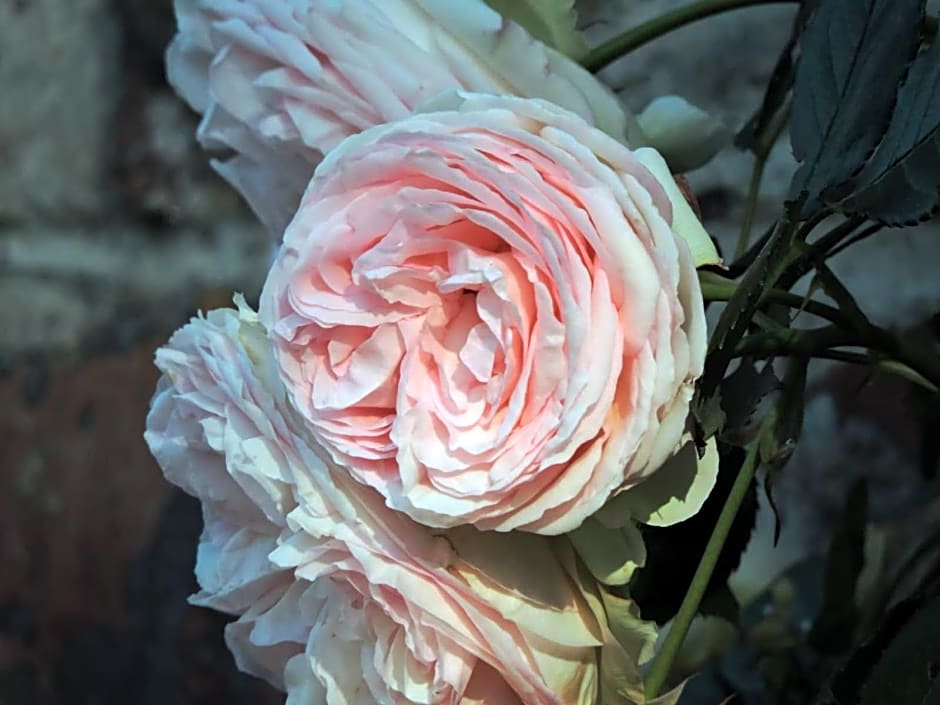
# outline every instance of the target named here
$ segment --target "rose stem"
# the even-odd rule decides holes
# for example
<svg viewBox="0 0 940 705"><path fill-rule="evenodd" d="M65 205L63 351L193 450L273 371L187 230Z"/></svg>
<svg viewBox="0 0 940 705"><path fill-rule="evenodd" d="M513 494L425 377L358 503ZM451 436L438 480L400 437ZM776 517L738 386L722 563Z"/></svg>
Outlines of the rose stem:
<svg viewBox="0 0 940 705"><path fill-rule="evenodd" d="M580 62L588 71L597 72L623 55L642 45L686 24L726 11L753 5L792 2L797 0L701 0L663 14L622 33L589 51Z"/></svg>
<svg viewBox="0 0 940 705"><path fill-rule="evenodd" d="M838 309L830 305L795 294L774 288L769 288L764 291L761 297L762 302L780 304L815 315L845 327L852 327L850 320ZM706 301L728 301L733 296L738 285L734 282L708 272L700 272L700 284L703 296Z"/></svg>
<svg viewBox="0 0 940 705"><path fill-rule="evenodd" d="M755 139L752 148L755 158L754 164L749 184L741 230L735 251L735 261L743 256L747 250L749 243L759 195L767 160L774 145L788 124L789 120L792 99L788 97L783 105L773 117L767 127L766 131Z"/></svg>
<svg viewBox="0 0 940 705"><path fill-rule="evenodd" d="M758 444L755 440L751 445L719 516L691 582L661 648L654 658L645 682L645 692L647 699L653 699L659 694L668 677L671 668L697 612L735 518L758 466Z"/></svg>
<svg viewBox="0 0 940 705"><path fill-rule="evenodd" d="M798 330L789 328L784 334L751 336L736 347L736 355L773 355L806 354L816 357L861 362L860 358L837 357L830 348L840 346L862 346L895 359L873 364L883 369L899 374L935 392L940 386L940 360L929 352L908 345L888 330L869 324L862 330L838 308L794 294L776 289L766 289L760 300L802 310L825 319L841 327L842 331L835 340L836 329ZM703 297L708 301L727 301L732 297L738 285L719 276L704 272L700 274ZM900 362L907 370L896 367ZM910 375L910 371L916 372L916 377Z"/></svg>

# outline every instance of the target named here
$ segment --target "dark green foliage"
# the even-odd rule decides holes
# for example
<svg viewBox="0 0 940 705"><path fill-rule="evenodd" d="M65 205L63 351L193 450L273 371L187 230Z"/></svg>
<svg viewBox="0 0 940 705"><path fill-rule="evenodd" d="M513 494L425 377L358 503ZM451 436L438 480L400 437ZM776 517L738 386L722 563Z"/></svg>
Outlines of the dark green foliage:
<svg viewBox="0 0 940 705"><path fill-rule="evenodd" d="M932 45L921 52L912 65L907 79L898 92L897 104L882 143L858 177L853 180L854 194L845 203L845 209L891 225L902 225L917 221L935 209L940 201L940 42L935 39Z"/></svg>
<svg viewBox="0 0 940 705"><path fill-rule="evenodd" d="M913 387L910 391L910 401L920 420L920 438L919 457L921 473L926 481L935 480L940 472L940 396L920 387ZM933 314L928 323L929 340L935 348L940 342L940 312Z"/></svg>
<svg viewBox="0 0 940 705"><path fill-rule="evenodd" d="M826 0L821 3L800 38L801 55L796 69L790 134L795 157L802 164L791 182L790 199L795 200L805 196L800 216L807 217L821 208L821 198L832 188L842 186L861 169L884 135L897 95L897 89L919 44L919 28L923 20L923 0Z"/></svg>
<svg viewBox="0 0 940 705"><path fill-rule="evenodd" d="M784 462L789 458L795 448L801 434L805 404L805 394L807 370L809 362L808 357L790 357L787 361L787 367L780 388L781 392L774 413L773 422L760 439L760 453L763 463L771 465Z"/></svg>
<svg viewBox="0 0 940 705"><path fill-rule="evenodd" d="M940 596L921 596L901 602L887 615L878 631L864 644L854 652L826 687L817 702L823 705L936 705L940 699Z"/></svg>
<svg viewBox="0 0 940 705"><path fill-rule="evenodd" d="M697 442L701 448L704 444L705 440L715 435L726 423L725 413L723 407L719 391L706 398L698 398L692 409L697 425Z"/></svg>
<svg viewBox="0 0 940 705"><path fill-rule="evenodd" d="M781 529L780 515L774 494L775 483L796 447L802 432L805 403L806 382L809 359L804 357L792 357L787 360L787 366L780 386L781 390L773 414L773 422L759 438L761 459L766 468L764 487L767 499L774 516L774 546L778 542Z"/></svg>
<svg viewBox="0 0 940 705"><path fill-rule="evenodd" d="M742 359L737 369L722 381L720 389L720 398L725 420L721 433L722 440L728 444L744 447L753 439L761 420L760 410L766 411L766 402L770 394L780 388L780 380L775 376L772 364L764 364L759 372L755 361L748 359Z"/></svg>
<svg viewBox="0 0 940 705"><path fill-rule="evenodd" d="M866 481L858 480L848 494L840 523L831 540L826 565L823 601L810 635L810 643L820 652L837 653L851 646L858 620L858 612L855 600L856 587L865 562L865 552L864 548L867 522L868 497Z"/></svg>
<svg viewBox="0 0 940 705"><path fill-rule="evenodd" d="M756 442L767 495L774 512L773 485L800 439L807 399L807 369L811 357L825 357L902 373L914 369L922 378L905 374L928 389L916 391L923 424L923 484L911 490L935 497L940 437L935 353L872 323L826 260L885 226L909 224L927 216L940 205L940 40L936 40L936 22L924 17L924 0L808 0L802 3L758 110L737 135L735 145L755 153L758 170L789 116L791 142L799 167L774 226L760 243L720 276L738 280L711 334L705 368L692 405L697 443L715 435L722 455L718 486L698 516L673 527L644 529L649 559L628 587L645 617L661 623L675 616L748 446ZM757 501L752 485L698 611L736 622L739 637L707 666L701 700L683 700L690 703L716 702L734 691L744 705L940 705L940 607L928 608L925 595L936 595L940 581L937 533L927 528L896 575L899 544L879 496L872 505L878 524L869 524L867 483L859 481L849 490L831 543L805 546L809 555L785 573L759 598L740 607L726 585L752 532ZM802 302L825 326L805 331L788 330ZM770 366L756 367L753 356L788 360L781 382ZM916 592L921 598L915 610L887 613L887 607ZM808 291L793 297L792 287L809 274L814 277ZM874 640L859 649L867 634Z"/></svg>

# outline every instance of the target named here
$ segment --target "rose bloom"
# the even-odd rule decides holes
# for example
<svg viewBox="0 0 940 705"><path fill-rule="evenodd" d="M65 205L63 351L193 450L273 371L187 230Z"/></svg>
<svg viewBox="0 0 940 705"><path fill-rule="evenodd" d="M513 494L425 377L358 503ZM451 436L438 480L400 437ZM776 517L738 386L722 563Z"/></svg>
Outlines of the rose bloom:
<svg viewBox="0 0 940 705"><path fill-rule="evenodd" d="M246 199L277 238L292 215L320 157L347 136L376 125L407 117L423 102L444 90L456 89L544 98L575 112L619 139L633 123L607 88L576 63L531 37L522 27L505 19L480 0L175 0L179 31L167 53L168 80L193 108L204 115L197 137L208 150L234 153L213 165Z"/></svg>
<svg viewBox="0 0 940 705"><path fill-rule="evenodd" d="M240 616L226 628L226 640L241 668L287 690L289 703L504 705L594 704L598 690L597 651L605 629L585 601L566 546L536 535L485 535L469 527L436 534L386 507L378 493L329 468L306 438L277 375L268 340L254 313L241 302L240 310L218 309L182 328L156 356L163 375L153 400L145 438L168 479L202 501L205 519L195 572L201 589L192 602Z"/></svg>
<svg viewBox="0 0 940 705"><path fill-rule="evenodd" d="M694 382L702 370L705 347L704 307L688 245L673 229L675 184L652 149L633 152L573 114L543 101L473 94L454 94L438 102L439 110L368 130L339 144L319 167L289 228L262 293L261 318L273 338L278 365L293 403L334 462L383 495L388 505L429 526L446 527L470 523L480 528L556 534L574 529L617 491L642 481L676 450L685 426Z"/></svg>

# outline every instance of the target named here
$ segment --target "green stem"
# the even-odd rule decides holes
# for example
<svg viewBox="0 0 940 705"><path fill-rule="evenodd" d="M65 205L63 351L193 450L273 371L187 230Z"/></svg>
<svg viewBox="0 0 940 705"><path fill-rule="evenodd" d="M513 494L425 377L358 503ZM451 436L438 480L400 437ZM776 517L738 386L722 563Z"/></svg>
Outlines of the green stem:
<svg viewBox="0 0 940 705"><path fill-rule="evenodd" d="M866 220L861 217L850 217L818 239L808 245L805 253L810 261L814 257L827 260L832 254L832 250L843 242L857 230ZM884 226L874 223L874 229L870 228L865 230L875 232Z"/></svg>
<svg viewBox="0 0 940 705"><path fill-rule="evenodd" d="M895 375L915 384L932 393L938 392L938 388L908 366L894 360L878 359L870 353L863 353L839 350L820 350L813 353L812 357L816 359L822 359L861 365L871 367L879 371Z"/></svg>
<svg viewBox="0 0 940 705"><path fill-rule="evenodd" d="M729 362L732 348L743 335L754 312L759 306L764 290L774 285L779 274L780 262L785 259L792 245L798 223L788 220L781 223L735 289L719 319L709 343L710 369L706 369L702 385L710 393L724 375Z"/></svg>
<svg viewBox="0 0 940 705"><path fill-rule="evenodd" d="M905 365L921 376L936 388L940 390L940 356L919 346L911 346L890 331L876 326L872 326L864 333L862 345L881 352Z"/></svg>
<svg viewBox="0 0 940 705"><path fill-rule="evenodd" d="M747 331L754 313L759 307L765 290L774 288L794 258L794 244L803 242L817 224L827 217L828 211L822 210L807 221L800 221L797 215L805 202L805 195L798 200L787 204L784 219L778 223L773 233L744 275L740 283L719 317L709 343L705 367L696 394L699 401L710 399L715 393L734 355L734 348Z"/></svg>
<svg viewBox="0 0 940 705"><path fill-rule="evenodd" d="M752 228L756 212L757 203L767 159L767 155L756 155L748 189L741 229L734 256L736 260L744 255L748 247Z"/></svg>
<svg viewBox="0 0 940 705"><path fill-rule="evenodd" d="M774 331L753 334L740 339L734 350L736 356L750 356L765 357L787 355L817 356L819 352L836 347L860 345L858 334L835 326L828 326L814 329L800 329L784 328Z"/></svg>
<svg viewBox="0 0 940 705"><path fill-rule="evenodd" d="M663 14L633 28L590 50L581 61L582 65L591 72L597 72L625 54L683 25L726 11L753 5L791 2L795 0L699 0L699 1Z"/></svg>
<svg viewBox="0 0 940 705"><path fill-rule="evenodd" d="M837 245L852 234L864 222L864 218L853 217L845 220L814 242L801 248L798 252L791 253L791 261L787 264L786 269L778 280L778 288L789 289L800 279L814 268L816 261L827 258L831 248ZM807 229L805 235L810 234Z"/></svg>
<svg viewBox="0 0 940 705"><path fill-rule="evenodd" d="M747 272L749 268L756 260L765 245L773 236L779 223L774 222L754 244L749 246L748 250L740 257L735 259L727 268L724 274L725 278L733 279L737 279Z"/></svg>
<svg viewBox="0 0 940 705"><path fill-rule="evenodd" d="M754 313L753 322L756 326L762 330L769 331L775 331L785 327L785 326L767 314L759 310Z"/></svg>
<svg viewBox="0 0 940 705"><path fill-rule="evenodd" d="M742 226L735 252L735 260L740 259L746 252L748 247L759 195L767 160L774 145L789 122L792 101L788 98L784 104L773 117L765 131L754 140L753 149L755 160L748 189Z"/></svg>
<svg viewBox="0 0 940 705"><path fill-rule="evenodd" d="M839 325L850 326L850 321L839 309L820 302L774 288L763 291L760 301L784 305L797 310L802 310ZM707 301L728 301L733 296L738 285L710 272L701 272L700 277L700 282L703 298Z"/></svg>
<svg viewBox="0 0 940 705"><path fill-rule="evenodd" d="M679 651L707 588L735 518L752 480L758 464L758 443L754 441L748 450L744 461L722 509L688 589L660 650L655 656L645 681L645 691L647 699L655 698L661 691L668 677L672 665Z"/></svg>
<svg viewBox="0 0 940 705"><path fill-rule="evenodd" d="M836 301L841 315L845 317L849 325L841 324L846 328L853 331L857 337L857 342L844 344L859 345L881 352L914 370L937 388L940 388L940 357L935 352L919 346L909 344L899 336L870 322L846 287L817 255L810 253L810 260L814 265L828 295Z"/></svg>
<svg viewBox="0 0 940 705"><path fill-rule="evenodd" d="M909 346L889 331L875 326L863 331L853 331L831 326L814 329L783 329L750 335L740 340L734 350L734 356L753 356L764 357L797 355L857 362L863 361L858 355L832 350L838 347L864 347L882 354L891 359L870 363L883 370L903 377L933 392L940 390L940 358L918 347Z"/></svg>
<svg viewBox="0 0 940 705"><path fill-rule="evenodd" d="M814 229L821 223L834 213L830 208L823 207L802 224L797 230L796 237L796 241L801 242L805 242Z"/></svg>
<svg viewBox="0 0 940 705"><path fill-rule="evenodd" d="M776 304L803 311L824 319L855 335L854 339L838 337L839 344L860 346L864 345L890 357L882 360L873 359L867 354L831 350L833 338L800 338L808 331L792 331L786 340L779 338L770 341L763 339L759 344L751 338L743 346L739 344L736 352L743 354L788 355L793 354L809 354L813 357L869 365L886 372L898 375L933 392L937 392L940 387L932 377L940 374L940 364L934 356L919 349L909 347L890 332L867 322L860 328L855 320L836 307L771 287L763 292L761 302ZM702 294L706 301L728 301L733 297L738 284L712 272L703 271L699 274Z"/></svg>
<svg viewBox="0 0 940 705"><path fill-rule="evenodd" d="M839 243L828 251L826 255L826 259L834 257L844 250L858 242L862 241L875 234L886 226L876 223L869 226L862 231L853 235L849 238Z"/></svg>

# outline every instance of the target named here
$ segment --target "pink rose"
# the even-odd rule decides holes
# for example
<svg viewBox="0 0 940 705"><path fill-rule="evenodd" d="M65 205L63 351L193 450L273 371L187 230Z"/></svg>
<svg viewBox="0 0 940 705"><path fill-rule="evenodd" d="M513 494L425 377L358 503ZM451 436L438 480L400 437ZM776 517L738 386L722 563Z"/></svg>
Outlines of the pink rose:
<svg viewBox="0 0 940 705"><path fill-rule="evenodd" d="M408 116L424 101L442 91L455 88L545 98L579 114L620 139L628 119L615 97L593 76L572 61L529 36L520 26L506 20L480 0L191 0L175 0L179 31L167 55L170 84L204 117L197 136L206 149L235 151L232 158L215 162L216 169L242 193L261 218L278 237L291 216L320 156L347 136L376 125Z"/></svg>
<svg viewBox="0 0 940 705"><path fill-rule="evenodd" d="M679 445L695 380L702 371L705 348L705 313L688 245L678 234L674 212L690 218L688 204L668 197L679 192L655 151L631 151L573 114L542 101L461 93L439 102L450 110L419 115L351 137L334 149L319 167L290 226L262 293L261 318L273 337L278 365L293 403L336 463L383 495L388 505L429 526L446 527L469 523L479 528L556 534L574 529L616 492L649 476Z"/></svg>
<svg viewBox="0 0 940 705"><path fill-rule="evenodd" d="M319 450L308 441L276 372L270 345L256 316L242 302L240 310L216 310L184 327L156 355L163 375L147 421L146 439L168 479L202 500L206 519L195 568L201 590L193 602L241 616L226 628L226 639L240 667L287 690L289 704L322 702L473 705L564 705L593 703L598 688L597 651L605 630L584 598L581 584L569 574L570 549L564 544L530 534L503 536L482 533L467 527L436 535L386 507L380 495L325 465Z"/></svg>

